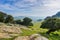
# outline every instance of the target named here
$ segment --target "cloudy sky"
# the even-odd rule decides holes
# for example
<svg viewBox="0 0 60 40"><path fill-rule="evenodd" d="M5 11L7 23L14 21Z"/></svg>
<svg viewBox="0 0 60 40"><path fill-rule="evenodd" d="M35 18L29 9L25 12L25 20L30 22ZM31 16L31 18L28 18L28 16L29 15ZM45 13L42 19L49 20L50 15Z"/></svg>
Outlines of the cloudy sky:
<svg viewBox="0 0 60 40"><path fill-rule="evenodd" d="M10 14L14 16L33 16L42 17L51 16L55 14L59 11L60 11L60 0L0 0L0 11L2 11L8 14Z"/></svg>

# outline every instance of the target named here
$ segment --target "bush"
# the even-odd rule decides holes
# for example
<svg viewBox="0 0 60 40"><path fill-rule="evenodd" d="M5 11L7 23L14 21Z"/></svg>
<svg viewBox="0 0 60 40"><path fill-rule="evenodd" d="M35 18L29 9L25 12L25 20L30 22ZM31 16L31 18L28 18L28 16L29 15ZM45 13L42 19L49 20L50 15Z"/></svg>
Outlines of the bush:
<svg viewBox="0 0 60 40"><path fill-rule="evenodd" d="M13 16L9 15L6 17L5 23L13 23L14 19Z"/></svg>
<svg viewBox="0 0 60 40"><path fill-rule="evenodd" d="M22 24L26 26L32 26L34 24L31 23L32 21L33 20L27 17L26 16L23 20Z"/></svg>
<svg viewBox="0 0 60 40"><path fill-rule="evenodd" d="M17 24L22 24L21 20L15 20L14 22Z"/></svg>
<svg viewBox="0 0 60 40"><path fill-rule="evenodd" d="M2 12L0 12L0 22L4 22L7 15L8 14L6 14Z"/></svg>
<svg viewBox="0 0 60 40"><path fill-rule="evenodd" d="M47 19L42 23L41 28L48 28L50 30L46 33L48 34L55 31L60 29L60 19L56 18L49 18Z"/></svg>

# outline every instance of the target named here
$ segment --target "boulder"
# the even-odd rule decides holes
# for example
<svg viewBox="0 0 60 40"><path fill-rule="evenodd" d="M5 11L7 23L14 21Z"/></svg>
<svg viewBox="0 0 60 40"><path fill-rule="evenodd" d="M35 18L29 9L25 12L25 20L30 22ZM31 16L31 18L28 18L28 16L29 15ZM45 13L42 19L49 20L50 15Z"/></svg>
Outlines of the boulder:
<svg viewBox="0 0 60 40"><path fill-rule="evenodd" d="M0 33L0 38L13 38L7 33Z"/></svg>
<svg viewBox="0 0 60 40"><path fill-rule="evenodd" d="M29 40L29 37L27 36L21 36L14 39L15 40Z"/></svg>
<svg viewBox="0 0 60 40"><path fill-rule="evenodd" d="M22 32L19 27L14 27L8 26L10 27L7 26L5 27L0 27L0 32L9 33L22 33Z"/></svg>
<svg viewBox="0 0 60 40"><path fill-rule="evenodd" d="M30 40L49 40L47 38L42 36L39 34L34 34L30 36Z"/></svg>
<svg viewBox="0 0 60 40"><path fill-rule="evenodd" d="M14 39L15 40L49 40L47 38L42 36L39 34L34 34L30 36L21 36Z"/></svg>

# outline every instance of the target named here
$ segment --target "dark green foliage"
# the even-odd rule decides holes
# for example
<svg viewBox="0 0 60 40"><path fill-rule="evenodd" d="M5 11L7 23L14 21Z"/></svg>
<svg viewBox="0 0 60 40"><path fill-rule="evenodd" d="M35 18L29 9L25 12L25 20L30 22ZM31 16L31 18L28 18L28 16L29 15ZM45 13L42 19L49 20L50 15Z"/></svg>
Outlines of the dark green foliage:
<svg viewBox="0 0 60 40"><path fill-rule="evenodd" d="M32 21L33 20L27 17L24 18L22 22L20 21L22 20L14 20L13 16L5 14L6 13L0 12L0 22L7 23L14 23L23 25L28 26L33 26L32 22L31 24Z"/></svg>
<svg viewBox="0 0 60 40"><path fill-rule="evenodd" d="M0 22L4 22L4 21L6 17L8 15L2 12L0 12Z"/></svg>
<svg viewBox="0 0 60 40"><path fill-rule="evenodd" d="M5 23L13 23L14 19L13 16L9 15L6 17Z"/></svg>
<svg viewBox="0 0 60 40"><path fill-rule="evenodd" d="M0 12L0 22L7 23L12 23L14 18L13 17L13 16L5 14L7 13Z"/></svg>
<svg viewBox="0 0 60 40"><path fill-rule="evenodd" d="M21 24L21 20L15 20L14 22L17 24Z"/></svg>
<svg viewBox="0 0 60 40"><path fill-rule="evenodd" d="M24 21L18 20L13 21L17 24L19 24L27 26L33 26L32 19L31 19L27 17L26 17L22 20Z"/></svg>
<svg viewBox="0 0 60 40"><path fill-rule="evenodd" d="M59 30L60 28L60 19L56 18L49 18L47 19L42 23L41 28L46 28L51 29L46 33L50 34L48 33L52 32L56 30Z"/></svg>
<svg viewBox="0 0 60 40"><path fill-rule="evenodd" d="M29 26L33 26L33 23L30 23Z"/></svg>
<svg viewBox="0 0 60 40"><path fill-rule="evenodd" d="M34 25L31 23L32 21L33 20L27 17L24 18L22 23L24 24L22 25L29 26Z"/></svg>

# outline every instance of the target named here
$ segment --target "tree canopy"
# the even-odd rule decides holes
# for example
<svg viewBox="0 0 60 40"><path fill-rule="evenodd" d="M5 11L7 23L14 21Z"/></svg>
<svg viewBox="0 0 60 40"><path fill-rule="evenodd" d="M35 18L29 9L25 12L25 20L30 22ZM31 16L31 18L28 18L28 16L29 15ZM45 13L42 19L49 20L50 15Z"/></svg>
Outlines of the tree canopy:
<svg viewBox="0 0 60 40"><path fill-rule="evenodd" d="M13 16L9 15L6 17L5 23L12 23L14 20Z"/></svg>
<svg viewBox="0 0 60 40"><path fill-rule="evenodd" d="M14 21L14 19L12 15L9 15L3 12L0 12L0 22L7 23L9 23L10 21L10 23Z"/></svg>
<svg viewBox="0 0 60 40"><path fill-rule="evenodd" d="M0 22L4 22L4 21L6 18L7 14L2 12L0 12Z"/></svg>
<svg viewBox="0 0 60 40"><path fill-rule="evenodd" d="M53 31L59 30L60 28L60 19L56 18L49 18L47 19L43 22L42 23L41 28L46 28L51 29L47 32L49 33Z"/></svg>
<svg viewBox="0 0 60 40"><path fill-rule="evenodd" d="M0 12L0 22L7 23L14 23L23 25L28 26L32 26L33 24L32 23L32 19L27 17L24 18L23 21L19 20L14 20L14 17L11 15L5 14L7 13Z"/></svg>
<svg viewBox="0 0 60 40"><path fill-rule="evenodd" d="M27 17L26 16L23 20L23 25L28 26L34 25L30 22L32 22L32 19L31 19Z"/></svg>

